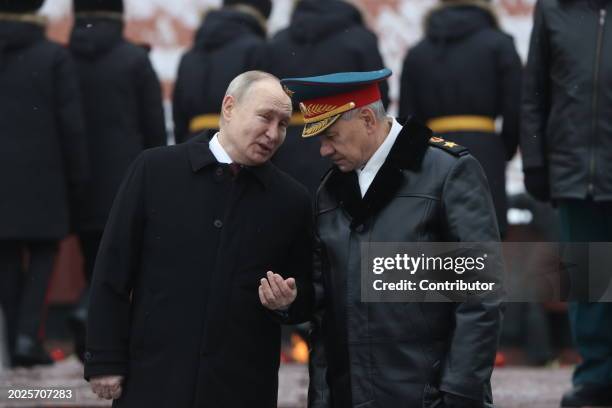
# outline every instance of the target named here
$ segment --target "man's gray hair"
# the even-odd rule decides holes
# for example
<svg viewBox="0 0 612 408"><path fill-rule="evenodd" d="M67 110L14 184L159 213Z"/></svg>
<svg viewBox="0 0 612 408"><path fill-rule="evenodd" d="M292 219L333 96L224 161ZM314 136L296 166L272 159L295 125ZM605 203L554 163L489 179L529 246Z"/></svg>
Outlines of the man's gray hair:
<svg viewBox="0 0 612 408"><path fill-rule="evenodd" d="M263 71L251 70L243 73L235 77L230 83L226 91L225 96L232 95L236 101L240 101L254 83L264 80L280 81L277 77L269 73Z"/></svg>
<svg viewBox="0 0 612 408"><path fill-rule="evenodd" d="M370 108L374 113L377 119L384 119L387 114L381 99L370 104L360 108L353 109L347 112L343 113L340 119L345 120L350 120L356 117L359 113L361 109L366 108Z"/></svg>

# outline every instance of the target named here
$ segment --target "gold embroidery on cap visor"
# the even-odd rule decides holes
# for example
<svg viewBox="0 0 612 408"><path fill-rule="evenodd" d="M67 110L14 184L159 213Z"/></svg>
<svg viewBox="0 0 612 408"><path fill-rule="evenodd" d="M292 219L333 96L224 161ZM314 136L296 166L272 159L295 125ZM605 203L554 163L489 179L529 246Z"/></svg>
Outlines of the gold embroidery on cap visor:
<svg viewBox="0 0 612 408"><path fill-rule="evenodd" d="M319 134L329 127L344 113L355 108L355 102L349 102L339 107L327 104L308 104L300 103L300 109L304 117L304 122L305 124L302 135L304 138L318 135Z"/></svg>
<svg viewBox="0 0 612 408"><path fill-rule="evenodd" d="M334 122L340 118L341 114L338 114L332 117L329 117L320 121L312 123L305 123L303 130L302 137L305 138L314 136L318 135L330 127Z"/></svg>

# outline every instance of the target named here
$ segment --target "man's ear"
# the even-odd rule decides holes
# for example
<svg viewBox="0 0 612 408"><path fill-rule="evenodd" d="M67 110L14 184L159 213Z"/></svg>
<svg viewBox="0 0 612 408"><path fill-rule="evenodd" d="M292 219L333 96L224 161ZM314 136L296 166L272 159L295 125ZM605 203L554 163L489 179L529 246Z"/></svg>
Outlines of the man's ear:
<svg viewBox="0 0 612 408"><path fill-rule="evenodd" d="M375 113L374 112L371 108L367 107L363 108L362 108L359 114L359 118L363 120L366 126L367 130L371 132L375 130L377 125L378 125L378 120Z"/></svg>
<svg viewBox="0 0 612 408"><path fill-rule="evenodd" d="M231 95L227 95L223 98L221 110L221 114L225 122L226 122L230 121L233 114L236 106L236 102L235 98Z"/></svg>

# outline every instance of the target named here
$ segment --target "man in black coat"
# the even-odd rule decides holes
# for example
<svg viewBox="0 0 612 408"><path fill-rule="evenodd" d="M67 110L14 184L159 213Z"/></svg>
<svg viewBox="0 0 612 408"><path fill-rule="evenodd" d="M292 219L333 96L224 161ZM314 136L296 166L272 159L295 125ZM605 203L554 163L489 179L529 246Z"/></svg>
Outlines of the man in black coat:
<svg viewBox="0 0 612 408"><path fill-rule="evenodd" d="M369 71L383 68L384 64L378 47L376 35L367 28L359 11L356 7L343 0L299 0L292 15L289 27L278 32L267 45L264 61L265 70L279 77L295 77L320 75L346 71ZM297 105L294 106L295 114L286 140L273 159L275 164L306 186L313 197L325 171L329 166L329 160L320 156L318 143L311 139L301 140L300 136L303 125ZM388 93L388 86L386 82L381 83L382 99L385 107L389 104Z"/></svg>
<svg viewBox="0 0 612 408"><path fill-rule="evenodd" d="M274 76L258 71L248 71L232 81L223 100L221 129L210 141L204 133L183 144L146 150L132 165L118 193L105 231L95 267L90 303L85 360L85 376L100 397L115 398L114 407L276 407L280 350L280 327L275 318L259 303L257 289L261 280L267 278L268 283L291 293L295 301L287 312L298 322L311 302L310 277L312 257L311 207L308 194L302 186L268 162L284 138L291 114L291 102Z"/></svg>
<svg viewBox="0 0 612 408"><path fill-rule="evenodd" d="M68 234L74 210L80 206L80 200L88 175L87 150L82 118L76 73L68 51L63 47L46 39L44 21L35 13L42 4L42 0L0 1L0 197L0 301L6 317L13 364L26 366L51 362L38 341L44 309L44 301L58 242Z"/></svg>
<svg viewBox="0 0 612 408"><path fill-rule="evenodd" d="M520 88L522 65L511 37L500 29L493 7L487 0L442 0L425 18L425 38L409 51L404 61L401 82L400 105L400 118L415 115L424 122L438 135L466 147L483 166L491 190L501 234L505 235L507 227L506 167L506 162L512 158L517 150L520 100ZM501 133L496 133L495 120L498 116L504 118Z"/></svg>
<svg viewBox="0 0 612 408"><path fill-rule="evenodd" d="M271 0L224 0L224 7L207 13L200 28L196 32L194 45L181 59L174 89L173 102L174 135L176 143L181 143L202 131L207 131L211 138L219 126L219 108L226 89L231 80L239 74L251 70L260 68L261 49L264 44L266 36L266 22L270 15L272 6Z"/></svg>
<svg viewBox="0 0 612 408"><path fill-rule="evenodd" d="M391 74L389 70L362 73L342 73L318 77L283 79L282 84L292 91L304 114L304 137L317 137L321 144L321 154L331 158L334 164L323 180L316 200L316 228L320 243L313 273L320 312L316 314L311 356L309 406L313 408L337 408L354 407L459 408L492 407L491 378L501 324L501 299L499 290L488 292L481 298L459 303L407 303L363 302L361 250L376 242L497 242L499 235L490 193L481 167L465 148L439 138L431 138L431 131L412 119L402 125L386 115L377 84ZM490 269L492 281L500 283L499 269ZM269 293L264 304L274 297Z"/></svg>
<svg viewBox="0 0 612 408"><path fill-rule="evenodd" d="M535 198L545 201L553 200L559 207L561 239L568 242L612 242L612 115L612 0L539 0L535 6L534 23L524 81L521 116L521 148L526 189ZM565 407L598 406L612 406L612 303L598 301L609 281L601 285L589 285L587 270L578 271L570 277L576 290L582 282L595 291L588 293L574 292L569 307L569 316L573 337L583 361L575 369L573 379L574 388L564 395L561 405Z"/></svg>
<svg viewBox="0 0 612 408"><path fill-rule="evenodd" d="M123 38L123 0L74 0L75 24L71 34L69 48L75 62L80 85L91 169L91 182L79 212L77 227L85 263L86 282L90 282L96 255L106 221L116 192L128 166L143 149L167 144L161 88L145 49L130 43ZM84 327L86 315L87 291L86 289L72 318L76 331L77 352L81 356L84 337Z"/></svg>

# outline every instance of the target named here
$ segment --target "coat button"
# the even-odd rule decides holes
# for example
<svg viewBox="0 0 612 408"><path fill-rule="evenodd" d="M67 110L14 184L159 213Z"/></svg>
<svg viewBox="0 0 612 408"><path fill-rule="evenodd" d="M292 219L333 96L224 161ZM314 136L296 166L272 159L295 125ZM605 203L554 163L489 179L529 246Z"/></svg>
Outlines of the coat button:
<svg viewBox="0 0 612 408"><path fill-rule="evenodd" d="M222 228L223 224L222 220L216 219L213 224L216 228Z"/></svg>
<svg viewBox="0 0 612 408"><path fill-rule="evenodd" d="M92 357L92 354L88 351L84 353L84 358L86 361L90 361Z"/></svg>
<svg viewBox="0 0 612 408"><path fill-rule="evenodd" d="M217 167L215 171L215 174L220 177L221 176L223 175L223 168L221 167Z"/></svg>

